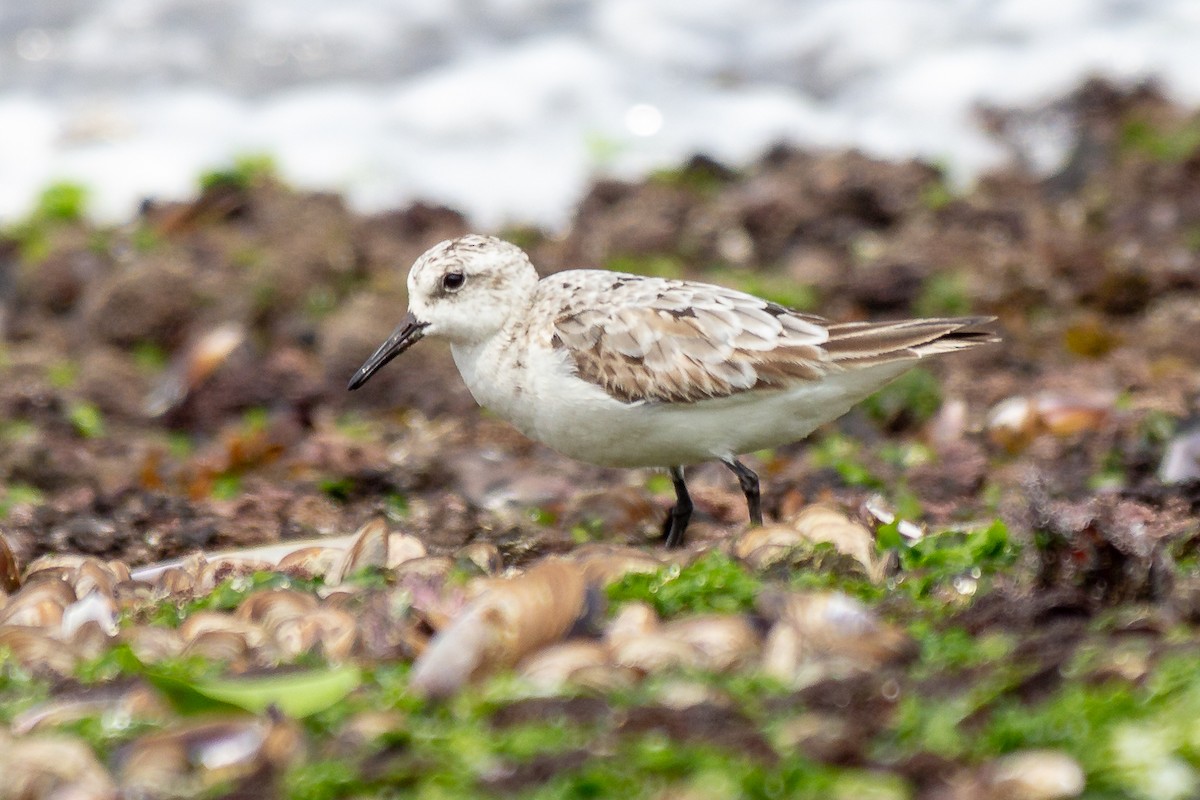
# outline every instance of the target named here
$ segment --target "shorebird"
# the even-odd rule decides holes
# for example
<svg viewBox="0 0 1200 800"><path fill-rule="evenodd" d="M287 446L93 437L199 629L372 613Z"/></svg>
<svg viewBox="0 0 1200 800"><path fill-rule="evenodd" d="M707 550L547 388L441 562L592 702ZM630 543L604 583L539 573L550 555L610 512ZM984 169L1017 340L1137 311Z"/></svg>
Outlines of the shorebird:
<svg viewBox="0 0 1200 800"><path fill-rule="evenodd" d="M565 271L540 278L527 255L517 246L494 237L469 235L437 244L417 259L408 276L409 310L392 333L348 381L350 391L360 387L378 370L424 337L447 340L461 376L477 402L507 420L527 436L575 459L603 466L667 468L677 497L663 527L668 548L681 545L693 508L684 477L684 466L718 459L734 473L746 500L751 522L762 525L759 479L737 456L800 440L925 358L999 340L986 326L991 316L835 323L723 286L598 270Z"/></svg>

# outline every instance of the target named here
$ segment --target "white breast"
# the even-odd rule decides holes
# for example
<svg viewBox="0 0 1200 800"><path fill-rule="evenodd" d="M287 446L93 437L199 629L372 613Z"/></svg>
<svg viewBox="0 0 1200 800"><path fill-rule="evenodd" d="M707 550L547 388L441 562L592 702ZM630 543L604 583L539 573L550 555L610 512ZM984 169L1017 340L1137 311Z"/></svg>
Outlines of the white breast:
<svg viewBox="0 0 1200 800"><path fill-rule="evenodd" d="M690 403L622 403L596 386L573 376L563 351L535 345L519 350L494 339L476 347L452 346L455 362L477 402L509 421L526 435L578 460L605 466L632 467L660 467L692 464L794 442L811 433L816 427L845 413L850 407L910 367L910 362L831 374L821 381L798 383L788 389L748 392L724 398Z"/></svg>

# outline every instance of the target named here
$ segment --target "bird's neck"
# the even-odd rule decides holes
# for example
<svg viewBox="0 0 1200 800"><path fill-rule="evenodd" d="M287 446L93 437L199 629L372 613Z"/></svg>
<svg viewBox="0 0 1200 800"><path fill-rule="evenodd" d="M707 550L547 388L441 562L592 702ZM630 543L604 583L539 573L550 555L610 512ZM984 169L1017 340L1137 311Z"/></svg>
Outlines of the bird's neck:
<svg viewBox="0 0 1200 800"><path fill-rule="evenodd" d="M511 367L512 350L505 345L512 340L516 321L511 321L490 337L469 341L451 342L451 352L459 372L477 402L482 406L502 414L507 403L506 383L503 376Z"/></svg>
<svg viewBox="0 0 1200 800"><path fill-rule="evenodd" d="M518 404L519 382L526 367L525 346L514 347L512 343L528 341L528 329L534 317L533 311L538 299L536 284L534 289L515 303L511 304L502 324L489 335L451 343L452 354L461 376L479 404L512 421L515 413L514 404Z"/></svg>

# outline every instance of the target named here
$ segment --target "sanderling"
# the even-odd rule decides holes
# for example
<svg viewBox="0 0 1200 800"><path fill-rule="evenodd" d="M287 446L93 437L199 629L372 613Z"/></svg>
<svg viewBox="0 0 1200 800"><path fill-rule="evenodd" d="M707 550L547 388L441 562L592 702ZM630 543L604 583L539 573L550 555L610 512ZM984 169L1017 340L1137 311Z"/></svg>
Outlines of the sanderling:
<svg viewBox="0 0 1200 800"><path fill-rule="evenodd" d="M493 237L469 235L433 246L415 262L408 277L409 311L395 330L351 378L348 389L356 389L389 361L426 336L448 340L458 370L477 402L508 420L524 434L574 458L602 466L668 468L678 497L664 525L668 547L680 546L692 509L684 477L684 466L717 459L734 472L747 501L751 522L762 525L758 478L736 456L797 441L910 368L919 359L999 340L985 325L991 317L936 318L874 323L834 323L722 286L597 270L565 271L540 279L528 256L517 246Z"/></svg>

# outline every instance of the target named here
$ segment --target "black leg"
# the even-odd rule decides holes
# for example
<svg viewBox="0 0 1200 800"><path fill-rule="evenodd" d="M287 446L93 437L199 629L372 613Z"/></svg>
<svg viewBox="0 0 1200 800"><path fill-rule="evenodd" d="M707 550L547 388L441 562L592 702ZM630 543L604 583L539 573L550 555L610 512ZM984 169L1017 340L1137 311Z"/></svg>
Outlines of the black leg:
<svg viewBox="0 0 1200 800"><path fill-rule="evenodd" d="M722 461L736 475L747 502L750 520L753 524L761 526L763 522L761 507L759 481L758 476L751 470L734 458Z"/></svg>
<svg viewBox="0 0 1200 800"><path fill-rule="evenodd" d="M676 503L670 510L664 524L665 543L667 548L676 548L682 545L684 534L693 510L693 506L684 479L683 467L674 466L669 469L676 494Z"/></svg>

